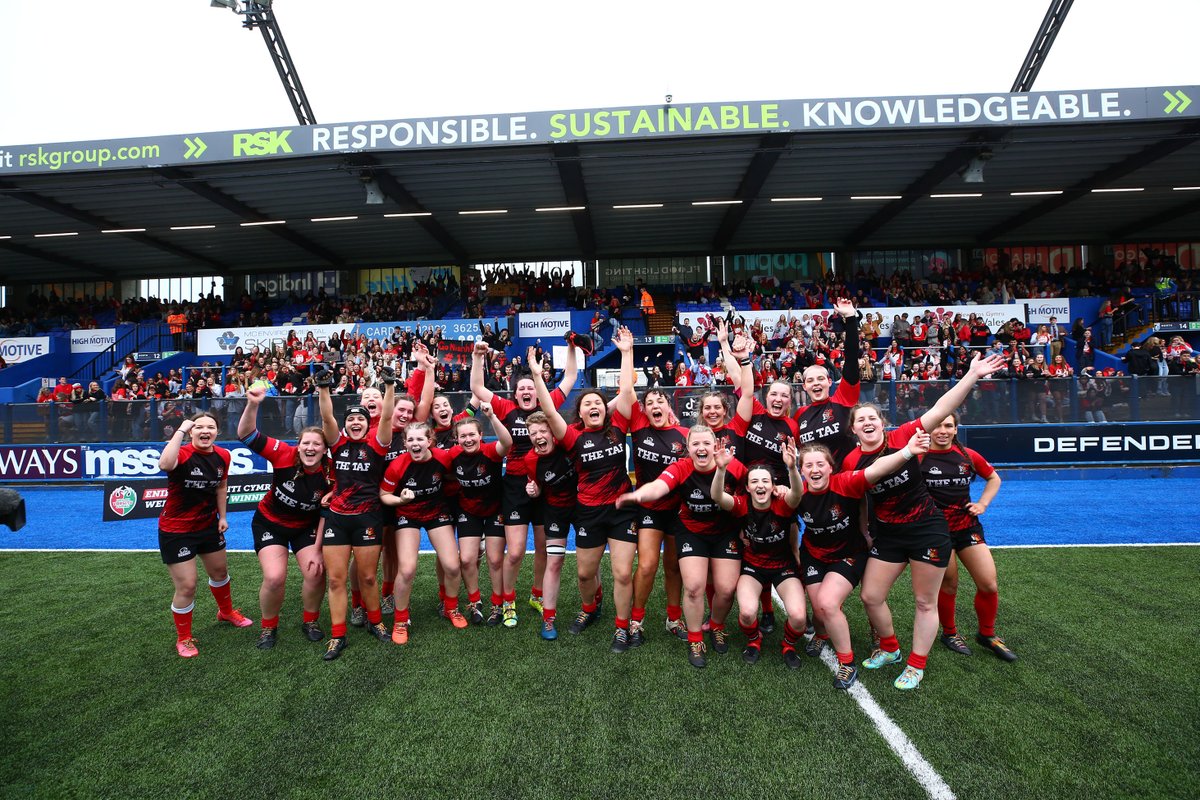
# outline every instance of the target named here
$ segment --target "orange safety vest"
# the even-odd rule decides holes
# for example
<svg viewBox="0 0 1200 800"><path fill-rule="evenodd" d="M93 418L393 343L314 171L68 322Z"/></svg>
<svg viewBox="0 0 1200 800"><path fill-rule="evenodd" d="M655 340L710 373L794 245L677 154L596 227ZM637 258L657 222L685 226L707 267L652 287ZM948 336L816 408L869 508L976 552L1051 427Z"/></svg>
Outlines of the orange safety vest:
<svg viewBox="0 0 1200 800"><path fill-rule="evenodd" d="M656 314L654 302L649 292L643 289L641 296L641 305L645 314L650 315Z"/></svg>
<svg viewBox="0 0 1200 800"><path fill-rule="evenodd" d="M187 319L186 315L180 314L173 314L168 316L167 321L172 334L185 332L187 324Z"/></svg>

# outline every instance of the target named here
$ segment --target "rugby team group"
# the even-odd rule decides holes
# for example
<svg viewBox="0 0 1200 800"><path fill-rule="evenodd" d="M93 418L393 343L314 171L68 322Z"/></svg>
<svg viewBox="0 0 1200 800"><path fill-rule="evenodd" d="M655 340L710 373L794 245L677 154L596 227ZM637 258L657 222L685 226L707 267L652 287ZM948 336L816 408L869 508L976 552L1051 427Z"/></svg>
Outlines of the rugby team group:
<svg viewBox="0 0 1200 800"><path fill-rule="evenodd" d="M457 416L435 384L436 357L421 345L414 348L415 368L402 391L393 365L379 369L383 389L367 388L338 424L330 392L333 373L324 365L313 365L323 425L304 429L295 445L266 436L255 427L265 388L250 388L237 436L273 466L273 481L250 523L263 573L259 649L275 646L291 550L303 575L301 633L314 643L326 639L318 619L327 596L331 629L321 657L336 660L348 646L347 625L362 626L385 644L404 646L411 641L410 601L423 531L435 550L440 614L451 626L518 626L517 587L531 525L535 546L530 604L540 612L540 637L558 639L558 599L563 563L572 537L581 605L567 630L578 635L601 620L603 600L599 569L608 548L615 619L610 650L622 654L647 642L646 608L662 562L668 634L686 642L687 660L697 668L731 647L727 623L736 598L743 661L756 663L775 624L773 593L783 607L782 660L791 669L829 647L836 656L835 688L849 689L861 667L874 670L905 661L887 601L895 581L909 567L916 608L909 655L894 686L905 691L919 687L935 640L961 655L972 651L954 624L959 560L976 583L977 643L1007 662L1017 658L995 631L999 597L995 567L979 519L999 490L1001 479L982 456L957 442L958 411L977 382L1003 368L1003 358L976 356L961 378L921 415L889 432L880 407L859 401L858 310L844 298L833 307L846 331L843 371L835 388L827 366L815 363L802 373L808 405L792 409L793 388L782 381L756 388L748 338L721 323L717 337L733 392L712 390L700 396L697 424L682 428L674 412L670 388L636 392L632 333L620 327L613 337L622 361L615 398L593 387L576 391L573 414L561 413L579 375L573 346L560 384L551 390L540 368L519 379L509 399L485 387L487 343L477 342L472 356L471 405ZM199 654L191 624L200 558L221 620L243 628L254 623L233 606L225 552L228 451L216 444L220 421L203 411L180 424L163 451L159 467L168 474L168 498L159 521L160 552L174 583L173 611L180 657ZM856 662L843 604L856 586L872 628L873 653ZM490 607L483 603L480 573L485 560L490 580ZM977 475L985 481L981 496L972 501L969 485Z"/></svg>

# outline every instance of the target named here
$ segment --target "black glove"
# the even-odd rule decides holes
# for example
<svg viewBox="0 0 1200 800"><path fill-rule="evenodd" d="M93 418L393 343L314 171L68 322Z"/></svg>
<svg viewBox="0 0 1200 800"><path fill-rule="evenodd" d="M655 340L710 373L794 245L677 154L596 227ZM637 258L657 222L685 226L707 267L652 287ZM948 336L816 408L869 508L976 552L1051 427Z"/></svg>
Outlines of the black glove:
<svg viewBox="0 0 1200 800"><path fill-rule="evenodd" d="M314 363L312 366L312 376L314 385L319 388L330 388L333 384L333 374L331 369L325 363Z"/></svg>
<svg viewBox="0 0 1200 800"><path fill-rule="evenodd" d="M378 368L378 374L381 380L385 385L394 386L397 382L396 370L394 366L387 365L383 365Z"/></svg>

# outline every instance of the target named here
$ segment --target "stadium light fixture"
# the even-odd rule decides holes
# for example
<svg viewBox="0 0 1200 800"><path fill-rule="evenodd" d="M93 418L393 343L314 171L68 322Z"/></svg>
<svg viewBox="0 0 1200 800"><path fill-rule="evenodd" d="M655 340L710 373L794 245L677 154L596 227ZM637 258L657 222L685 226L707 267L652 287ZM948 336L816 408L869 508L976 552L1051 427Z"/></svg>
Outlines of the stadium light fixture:
<svg viewBox="0 0 1200 800"><path fill-rule="evenodd" d="M1196 191L1200 190L1200 186L1182 186L1178 187L1173 187L1172 191Z"/></svg>
<svg viewBox="0 0 1200 800"><path fill-rule="evenodd" d="M902 195L855 195L850 198L851 200L860 201L883 201L898 200L902 199Z"/></svg>
<svg viewBox="0 0 1200 800"><path fill-rule="evenodd" d="M200 230L213 229L217 226L214 224L204 224L200 225L180 226L171 226L169 230L176 231L183 231Z"/></svg>
<svg viewBox="0 0 1200 800"><path fill-rule="evenodd" d="M936 199L976 198L982 197L983 193L938 193L936 194L931 194L929 198Z"/></svg>
<svg viewBox="0 0 1200 800"><path fill-rule="evenodd" d="M254 227L276 225L285 224L287 220L265 220L261 221L256 221L239 223L241 227Z"/></svg>
<svg viewBox="0 0 1200 800"><path fill-rule="evenodd" d="M1117 193L1140 192L1144 191L1144 187L1122 187L1118 188L1095 188L1089 191L1093 193Z"/></svg>
<svg viewBox="0 0 1200 800"><path fill-rule="evenodd" d="M411 212L389 213L382 215L386 218L399 218L422 217L427 217L432 216L432 212L425 211L423 212Z"/></svg>
<svg viewBox="0 0 1200 800"><path fill-rule="evenodd" d="M639 204L620 204L611 206L615 210L640 209L652 209L665 207L663 203L643 203Z"/></svg>
<svg viewBox="0 0 1200 800"><path fill-rule="evenodd" d="M12 238L12 236L10 235L0 235L0 240L7 240Z"/></svg>
<svg viewBox="0 0 1200 800"><path fill-rule="evenodd" d="M743 200L732 199L734 200L722 200L700 201L692 201L691 205L696 206L710 206L729 205L742 204Z"/></svg>
<svg viewBox="0 0 1200 800"><path fill-rule="evenodd" d="M535 208L535 212L570 212L586 210L586 206L579 206L549 207L543 207Z"/></svg>
<svg viewBox="0 0 1200 800"><path fill-rule="evenodd" d="M823 197L816 196L804 197L779 197L771 198L770 202L788 203L793 202L818 202L823 200Z"/></svg>
<svg viewBox="0 0 1200 800"><path fill-rule="evenodd" d="M350 221L357 220L358 216L350 215L352 216L340 216L326 217L310 218L310 222L317 223L327 222Z"/></svg>
<svg viewBox="0 0 1200 800"><path fill-rule="evenodd" d="M366 194L365 205L382 205L385 201L385 196L379 184L374 178L364 177L363 184Z"/></svg>
<svg viewBox="0 0 1200 800"><path fill-rule="evenodd" d="M101 234L119 234L138 233L145 232L147 228L126 228L122 229L105 229L101 230Z"/></svg>
<svg viewBox="0 0 1200 800"><path fill-rule="evenodd" d="M35 238L47 238L68 237L77 236L79 232L57 232L53 233L49 233L35 234Z"/></svg>
<svg viewBox="0 0 1200 800"><path fill-rule="evenodd" d="M508 213L508 209L490 209L486 210L461 210L457 213L460 215L491 215L504 214Z"/></svg>
<svg viewBox="0 0 1200 800"><path fill-rule="evenodd" d="M1037 196L1060 195L1064 193L1064 190L1038 190L1034 191L1022 191L1010 192L1010 196L1014 197L1033 196Z"/></svg>

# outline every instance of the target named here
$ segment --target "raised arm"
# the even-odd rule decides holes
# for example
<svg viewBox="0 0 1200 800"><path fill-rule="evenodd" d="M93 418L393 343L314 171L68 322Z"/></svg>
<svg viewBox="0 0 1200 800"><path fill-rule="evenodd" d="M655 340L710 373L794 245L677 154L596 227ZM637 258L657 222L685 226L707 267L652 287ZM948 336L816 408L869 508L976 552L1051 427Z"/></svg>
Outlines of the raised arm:
<svg viewBox="0 0 1200 800"><path fill-rule="evenodd" d="M499 456L503 457L510 451L513 441L511 434L495 417L494 410L490 404L485 403L480 406L480 412L488 421L492 430L496 436L497 442L497 452Z"/></svg>
<svg viewBox="0 0 1200 800"><path fill-rule="evenodd" d="M418 358L419 365L424 374L424 379L417 407L414 413L414 419L418 422L423 422L429 419L436 388L436 364L426 349Z"/></svg>
<svg viewBox="0 0 1200 800"><path fill-rule="evenodd" d="M183 442L194 425L193 420L185 419L180 424L167 443L159 459L159 469L165 472L171 472L178 464L178 455Z"/></svg>
<svg viewBox="0 0 1200 800"><path fill-rule="evenodd" d="M568 425L555 406L550 391L546 386L539 370L531 371L531 377L534 383L540 407L546 415L551 432L560 441L566 434Z"/></svg>
<svg viewBox="0 0 1200 800"><path fill-rule="evenodd" d="M783 443L782 457L788 471L789 483L788 491L783 498L790 508L794 509L798 507L805 490L803 479L799 471L799 457L796 446L793 440L789 439Z"/></svg>
<svg viewBox="0 0 1200 800"><path fill-rule="evenodd" d="M742 373L737 359L731 350L728 333L728 327L724 319L717 319L717 337L721 359L725 366L726 374L735 390L740 389L742 385Z"/></svg>
<svg viewBox="0 0 1200 800"><path fill-rule="evenodd" d="M740 385L740 394L736 408L736 415L748 423L751 419L753 414L754 396L754 384L753 363L749 353L749 344L745 338L739 334L731 347L731 351L741 372Z"/></svg>
<svg viewBox="0 0 1200 800"><path fill-rule="evenodd" d="M377 427L377 442L386 449L390 446L393 436L393 428L391 422L395 406L395 390L398 379L395 366L386 364L379 367L378 372L385 386L383 397L383 404L380 414L380 423Z"/></svg>
<svg viewBox="0 0 1200 800"><path fill-rule="evenodd" d="M860 382L859 360L860 353L859 330L859 315L852 302L846 298L839 298L834 306L835 311L843 317L845 341L843 353L843 361L842 380L852 385Z"/></svg>
<svg viewBox="0 0 1200 800"><path fill-rule="evenodd" d="M632 415L632 410L636 400L634 389L636 378L633 355L633 335L629 329L621 326L614 337L614 342L621 355L619 386L619 391L615 400L614 408L624 419L629 419Z"/></svg>
<svg viewBox="0 0 1200 800"><path fill-rule="evenodd" d="M470 375L470 387L473 394L483 403L491 403L494 395L492 391L486 387L485 380L486 358L490 348L485 342L477 341L472 352L472 363Z"/></svg>
<svg viewBox="0 0 1200 800"><path fill-rule="evenodd" d="M916 431L910 439L909 443L901 450L881 457L866 468L864 472L864 476L870 485L874 485L885 478L902 468L907 461L928 451L930 440L929 434L924 431Z"/></svg>
<svg viewBox="0 0 1200 800"><path fill-rule="evenodd" d="M578 361L575 347L569 343L567 344L566 364L558 387L564 396L569 395L573 389L577 380L578 374Z"/></svg>
<svg viewBox="0 0 1200 800"><path fill-rule="evenodd" d="M710 488L710 496L726 513L734 508L734 497L725 491L726 481L726 471L733 458L733 454L725 448L723 441L718 439L716 445L715 454L716 468Z"/></svg>
<svg viewBox="0 0 1200 800"><path fill-rule="evenodd" d="M332 381L332 372L325 364L314 364L312 369L314 386L317 390L319 407L321 414L323 431L327 444L331 447L336 443L340 436L340 429L334 414L330 389Z"/></svg>
<svg viewBox="0 0 1200 800"><path fill-rule="evenodd" d="M971 390L980 379L987 377L1004 368L1005 360L1001 355L993 355L982 359L977 352L963 378L940 397L931 408L921 416L920 420L923 430L931 431L965 401Z"/></svg>
<svg viewBox="0 0 1200 800"><path fill-rule="evenodd" d="M259 386L246 390L246 405L240 418L237 430L237 439L243 440L252 435L257 429L256 425L258 408L266 394L266 389Z"/></svg>

